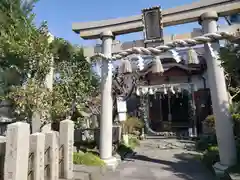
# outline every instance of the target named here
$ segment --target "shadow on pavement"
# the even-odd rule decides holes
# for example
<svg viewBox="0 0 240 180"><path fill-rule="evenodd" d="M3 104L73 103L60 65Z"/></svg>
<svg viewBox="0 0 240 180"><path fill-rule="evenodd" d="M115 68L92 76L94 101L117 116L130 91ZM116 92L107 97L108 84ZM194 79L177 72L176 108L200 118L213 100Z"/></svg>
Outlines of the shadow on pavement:
<svg viewBox="0 0 240 180"><path fill-rule="evenodd" d="M208 170L197 160L196 159L194 155L189 153L182 153L178 154L174 154L174 161L170 161L153 158L139 154L138 154L127 160L132 161L140 161L149 162L149 164L159 164L161 169L172 172L173 174L182 180L213 180L214 178ZM147 169L147 164L146 167Z"/></svg>

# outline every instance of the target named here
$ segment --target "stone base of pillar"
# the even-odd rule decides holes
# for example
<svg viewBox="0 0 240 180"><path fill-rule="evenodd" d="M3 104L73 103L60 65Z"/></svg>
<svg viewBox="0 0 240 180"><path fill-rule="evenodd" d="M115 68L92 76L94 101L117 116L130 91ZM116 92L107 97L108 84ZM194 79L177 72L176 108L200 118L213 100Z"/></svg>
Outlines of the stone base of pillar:
<svg viewBox="0 0 240 180"><path fill-rule="evenodd" d="M118 164L118 161L116 157L112 157L108 159L103 159L103 160L105 163L107 168L111 170L115 170Z"/></svg>
<svg viewBox="0 0 240 180"><path fill-rule="evenodd" d="M226 175L226 170L230 167L220 164L222 163L218 162L214 164L213 167L215 174L218 179L224 178Z"/></svg>

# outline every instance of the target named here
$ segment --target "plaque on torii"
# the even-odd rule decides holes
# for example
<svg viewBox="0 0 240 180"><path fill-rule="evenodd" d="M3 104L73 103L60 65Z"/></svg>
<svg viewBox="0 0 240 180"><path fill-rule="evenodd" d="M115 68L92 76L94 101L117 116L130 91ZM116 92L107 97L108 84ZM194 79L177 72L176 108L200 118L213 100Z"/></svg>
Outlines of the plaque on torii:
<svg viewBox="0 0 240 180"><path fill-rule="evenodd" d="M162 17L161 8L159 7L154 7L150 8L144 9L142 11L142 17L144 28L143 27L144 37L144 43L145 47L155 47L160 45L163 44L163 30Z"/></svg>

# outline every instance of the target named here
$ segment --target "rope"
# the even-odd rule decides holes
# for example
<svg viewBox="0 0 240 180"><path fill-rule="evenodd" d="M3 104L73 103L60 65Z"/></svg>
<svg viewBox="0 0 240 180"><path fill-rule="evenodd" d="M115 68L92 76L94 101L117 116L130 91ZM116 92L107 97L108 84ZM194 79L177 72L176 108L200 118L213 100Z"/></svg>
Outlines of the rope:
<svg viewBox="0 0 240 180"><path fill-rule="evenodd" d="M240 36L239 35L238 33L222 32L218 32L214 33L211 33L205 34L201 36L190 39L180 40L176 40L172 42L166 43L165 45L161 45L154 48L152 47L145 48L143 47L134 47L121 52L111 57L105 56L104 54L100 53L98 53L94 56L91 58L95 58L99 57L108 60L114 60L121 59L128 56L132 54L149 55L158 55L164 52L177 48L192 47L197 45L202 44L213 42L220 40L226 39L229 40L235 39Z"/></svg>

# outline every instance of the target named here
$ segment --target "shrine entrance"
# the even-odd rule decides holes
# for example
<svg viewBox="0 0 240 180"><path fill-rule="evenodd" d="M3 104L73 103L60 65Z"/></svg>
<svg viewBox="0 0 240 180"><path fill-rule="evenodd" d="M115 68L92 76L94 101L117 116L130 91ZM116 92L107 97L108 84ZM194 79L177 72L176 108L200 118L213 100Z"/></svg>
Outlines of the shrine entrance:
<svg viewBox="0 0 240 180"><path fill-rule="evenodd" d="M172 127L188 127L189 122L188 121L188 112L189 104L188 106L189 98L188 92L186 93L179 93L171 97L171 102L170 107L171 105L172 122Z"/></svg>
<svg viewBox="0 0 240 180"><path fill-rule="evenodd" d="M197 136L196 108L194 98L194 94L195 84L191 83L182 83L178 84L168 84L154 85L138 86L137 90L137 94L140 98L141 105L139 108L142 117L145 123L146 128L146 132L150 135L166 136L171 137L181 135L194 137Z"/></svg>
<svg viewBox="0 0 240 180"><path fill-rule="evenodd" d="M183 91L185 92L176 92L175 94L171 94L157 93L154 95L149 95L149 115L150 127L155 131L168 131L166 130L176 131L186 129L189 127L188 111L189 105L188 103L190 99L189 98L188 92Z"/></svg>

